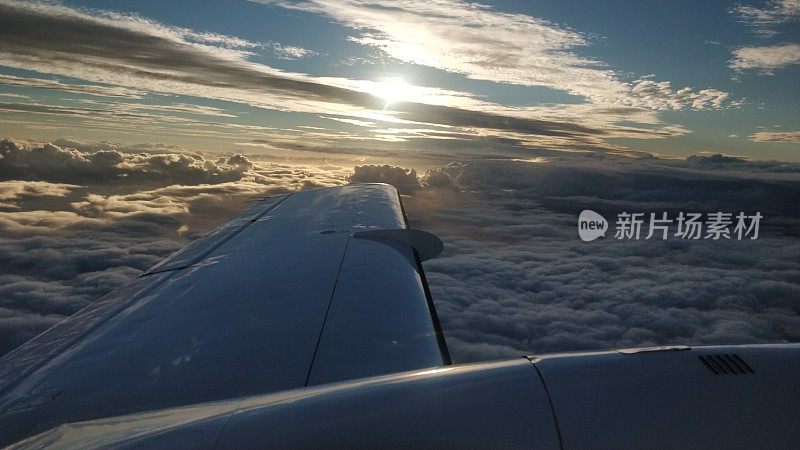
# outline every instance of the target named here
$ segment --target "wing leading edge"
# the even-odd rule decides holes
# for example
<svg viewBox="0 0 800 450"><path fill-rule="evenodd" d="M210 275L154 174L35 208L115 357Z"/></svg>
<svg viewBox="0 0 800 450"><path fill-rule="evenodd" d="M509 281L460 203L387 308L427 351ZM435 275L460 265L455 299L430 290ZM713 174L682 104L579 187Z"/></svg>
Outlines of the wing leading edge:
<svg viewBox="0 0 800 450"><path fill-rule="evenodd" d="M319 384L449 364L449 358L424 279L419 254L432 252L430 237L394 231L375 237L379 230L405 230L406 224L397 190L388 185L370 184L313 190L264 199L243 214L149 270L131 284L112 293L0 359L0 421L5 431L0 442L5 444L62 423L292 389Z"/></svg>

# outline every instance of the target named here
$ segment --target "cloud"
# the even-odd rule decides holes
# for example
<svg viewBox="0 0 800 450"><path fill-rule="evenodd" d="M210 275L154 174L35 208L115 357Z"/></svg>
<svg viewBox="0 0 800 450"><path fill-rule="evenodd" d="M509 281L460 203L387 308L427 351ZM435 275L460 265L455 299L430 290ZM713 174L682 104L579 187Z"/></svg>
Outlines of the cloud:
<svg viewBox="0 0 800 450"><path fill-rule="evenodd" d="M604 105L622 105L647 108L655 107L708 109L721 108L721 102L697 102L687 98L685 89L662 91L661 95L668 96L668 101L653 103L601 61L579 55L578 50L591 44L590 37L569 28L523 14L503 13L483 4L444 0L430 1L410 0L394 1L390 8L367 0L351 0L339 2L312 0L300 2L290 2L279 0L251 0L259 3L323 14L357 32L351 41L376 49L397 60L461 74L473 79L528 86L541 86L583 97L592 103Z"/></svg>
<svg viewBox="0 0 800 450"><path fill-rule="evenodd" d="M355 121L392 124L393 129L443 127L445 132L389 133L358 129L344 135L330 132L313 135L321 146L344 141L406 142L410 139L459 140L467 144L477 140L509 138L507 145L577 149L623 149L605 140L614 137L653 139L687 132L681 126L662 125L652 111L667 109L705 109L726 107L728 94L711 88L698 91L687 88L675 90L661 82L657 95L624 80L598 62L577 56L573 49L589 44L581 34L531 17L498 13L486 7L464 4L399 2L392 11L356 2L341 4L359 24L357 30L377 28L388 40L423 36L396 30L413 18L430 29L430 52L450 51L435 57L447 63L440 68L494 81L546 86L589 98L588 108L569 104L558 107L506 107L464 93L424 86L409 86L403 98L412 100L387 103L381 95L385 82L326 77L288 72L247 60L257 51L270 46L231 37L166 26L140 17L104 11L75 9L47 2L23 2L0 0L0 65L87 80L88 86L36 79L28 85L103 95L176 94L237 102L261 108L343 118ZM162 133L243 139L237 133L248 133L247 138L294 142L313 133L299 133L243 124L202 121L174 115L183 113L230 118L229 112L196 105L109 104L85 99L79 106L31 103L3 103L0 108L12 114L66 115L76 127L117 131ZM323 8L309 3L283 5L295 8ZM279 45L286 52L299 55L302 50ZM5 77L7 83L27 83L13 77ZM463 22L473 25L465 36ZM338 12L324 11L345 20Z"/></svg>
<svg viewBox="0 0 800 450"><path fill-rule="evenodd" d="M800 131L773 132L771 131L759 131L749 136L748 139L754 142L770 142L791 143L800 144Z"/></svg>
<svg viewBox="0 0 800 450"><path fill-rule="evenodd" d="M276 57L283 59L300 59L316 55L317 53L311 50L301 47L282 44L275 42L270 42L267 46Z"/></svg>
<svg viewBox="0 0 800 450"><path fill-rule="evenodd" d="M62 197L68 194L72 189L81 187L77 185L58 183L53 183L41 181L30 181L14 180L12 181L0 181L0 210L5 209L19 209L15 202L16 201L26 197L34 197L49 196Z"/></svg>
<svg viewBox="0 0 800 450"><path fill-rule="evenodd" d="M123 145L112 143L84 143L60 138L53 143L21 145L9 140L0 141L0 179L27 178L0 182L0 328L0 356L112 290L128 282L144 270L241 211L258 198L298 190L346 183L345 178L350 170L328 163L278 163L252 159L242 155L204 155L158 144ZM80 180L80 184L68 184L59 180Z"/></svg>
<svg viewBox="0 0 800 450"><path fill-rule="evenodd" d="M426 187L437 188L449 187L453 186L453 180L444 168L436 168L427 170L424 175L420 178L421 184Z"/></svg>
<svg viewBox="0 0 800 450"><path fill-rule="evenodd" d="M658 110L678 110L688 106L693 110L716 109L722 108L729 97L729 93L714 89L704 89L697 92L688 87L675 91L671 87L670 82L658 82L648 79L641 79L634 82L631 90L645 102L650 108Z"/></svg>
<svg viewBox="0 0 800 450"><path fill-rule="evenodd" d="M63 83L59 81L36 78L26 78L0 74L0 84L12 86L31 88L52 89L73 93L107 97L119 97L136 99L141 98L144 94L143 92L118 86L106 86L86 84L73 84Z"/></svg>
<svg viewBox="0 0 800 450"><path fill-rule="evenodd" d="M0 58L4 65L47 73L54 73L92 81L169 94L179 93L203 97L227 99L282 110L292 105L298 110L337 110L333 103L361 107L371 107L377 104L371 95L317 82L310 77L286 72L246 61L248 44L237 38L219 35L209 35L162 25L139 17L99 11L93 14L49 3L4 1L0 2L0 36L4 43Z"/></svg>
<svg viewBox="0 0 800 450"><path fill-rule="evenodd" d="M88 232L78 229L67 235L59 234L57 229L49 228L33 236L15 239L0 238L0 264L5 268L0 278L0 355L5 353L42 332L111 290L126 283L133 277L180 247L182 243L174 238L166 239L154 234L145 240L144 235L133 238L113 233Z"/></svg>
<svg viewBox="0 0 800 450"><path fill-rule="evenodd" d="M798 311L794 298L799 294L800 261L795 251L798 235L792 230L800 218L800 211L789 198L800 194L800 167L795 165L788 174L772 173L767 165L719 155L689 161L627 160L581 156L552 158L537 164L512 161L473 161L443 166L459 189L421 190L403 201L414 226L434 232L446 243L443 255L425 263L426 274L451 353L459 363L539 353L683 343L698 345L800 341ZM673 218L677 211L761 211L766 217L759 240L715 242L679 240L619 241L609 238L589 243L580 242L575 228L578 213L587 207L610 217L622 211L669 211ZM703 160L703 173L692 169Z"/></svg>
<svg viewBox="0 0 800 450"><path fill-rule="evenodd" d="M35 178L68 183L99 182L122 182L129 184L148 182L155 182L163 184L189 184L216 183L243 179L244 173L252 169L252 163L241 155L235 155L226 159L210 160L199 154L176 153L135 153L125 152L107 145L103 149L95 151L83 151L68 147L63 148L48 142L39 146L20 146L16 142L6 139L0 142L0 179ZM69 140L61 142L69 145Z"/></svg>
<svg viewBox="0 0 800 450"><path fill-rule="evenodd" d="M151 111L177 113L183 113L197 115L232 118L237 116L220 108L183 103L157 104L150 104L126 102L104 102L83 100L79 103L83 104L103 106L107 110L123 113L130 111Z"/></svg>
<svg viewBox="0 0 800 450"><path fill-rule="evenodd" d="M352 183L387 183L397 188L400 193L412 193L421 187L416 171L413 169L408 169L401 167L386 164L382 165L369 165L355 166L353 174L348 177L348 181Z"/></svg>
<svg viewBox="0 0 800 450"><path fill-rule="evenodd" d="M780 24L798 21L800 18L800 0L769 0L765 8L760 8L748 5L738 5L731 10L731 13L737 15L742 22L752 27L756 33L764 37L770 37L776 35L775 25Z"/></svg>
<svg viewBox="0 0 800 450"><path fill-rule="evenodd" d="M82 169L81 178L98 181L60 188L42 186L41 195L16 197L21 209L0 214L0 355L114 288L265 195L349 182L390 182L404 191L404 207L414 227L434 232L446 242L443 256L425 263L426 273L449 346L456 360L462 362L535 353L677 343L701 344L800 341L800 311L797 306L800 263L796 250L800 220L800 164L756 162L729 155L697 155L684 161L605 154L572 154L538 151L526 158L463 156L461 160L422 172L393 164L361 164L355 168L323 162L282 163L238 155L210 157L152 144L124 147L111 143L87 144L64 139L56 149L40 144L17 152L40 149L38 166L62 164L64 173ZM660 212L760 211L764 217L759 239L753 241L617 240L609 238L587 243L579 241L575 227L579 211L589 208L609 218L622 211ZM206 167L207 161L241 174L238 179L197 184L166 184L171 176L191 181L209 177L185 173L187 166ZM105 175L109 166L118 168L129 163L131 172L161 171L164 182L144 176L143 184L114 182ZM149 163L152 155L177 155ZM35 176L57 176L56 172L42 171ZM86 165L93 157L104 160Z"/></svg>
<svg viewBox="0 0 800 450"><path fill-rule="evenodd" d="M733 55L734 59L730 61L729 67L739 70L743 70L758 69L765 73L771 73L774 69L778 69L793 65L800 64L800 44L782 44L778 45L757 47L745 47L734 50Z"/></svg>

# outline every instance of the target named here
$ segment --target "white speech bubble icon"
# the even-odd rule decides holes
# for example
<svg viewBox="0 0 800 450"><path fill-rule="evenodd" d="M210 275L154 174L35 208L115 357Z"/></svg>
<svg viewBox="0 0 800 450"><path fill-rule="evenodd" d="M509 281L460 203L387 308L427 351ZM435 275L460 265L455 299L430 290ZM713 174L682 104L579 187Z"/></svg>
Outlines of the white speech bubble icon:
<svg viewBox="0 0 800 450"><path fill-rule="evenodd" d="M584 210L579 214L578 225L578 232L581 239L586 242L592 241L600 237L605 237L605 234L608 228L608 223L603 216L591 210Z"/></svg>

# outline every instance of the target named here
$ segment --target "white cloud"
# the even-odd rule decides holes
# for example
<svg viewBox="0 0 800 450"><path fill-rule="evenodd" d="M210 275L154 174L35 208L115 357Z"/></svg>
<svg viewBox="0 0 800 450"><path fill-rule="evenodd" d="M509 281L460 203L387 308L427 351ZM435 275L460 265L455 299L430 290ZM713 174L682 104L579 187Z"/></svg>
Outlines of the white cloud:
<svg viewBox="0 0 800 450"><path fill-rule="evenodd" d="M402 167L385 164L383 165L370 165L356 166L352 175L348 176L348 181L352 183L387 183L396 187L401 193L405 194L412 193L421 187L416 170Z"/></svg>
<svg viewBox="0 0 800 450"><path fill-rule="evenodd" d="M705 89L695 92L689 87L683 88L676 91L672 89L670 81L658 82L648 79L639 79L633 83L632 92L645 104L651 109L660 110L678 110L688 106L692 109L697 110L722 108L730 93L714 89Z"/></svg>
<svg viewBox="0 0 800 450"><path fill-rule="evenodd" d="M660 109L705 109L721 107L723 102L699 100L687 95L686 88L675 91L662 88L660 94L666 101L653 102L651 98L641 96L632 84L622 80L618 74L600 61L579 55L578 49L590 45L591 41L586 35L566 27L523 14L503 13L483 4L446 0L404 0L392 2L390 7L366 0L288 2L280 0L251 0L257 2L323 14L358 32L351 41L377 49L398 60L462 74L470 78L526 86L542 86L580 96L600 105L622 105ZM694 96L704 97L701 91Z"/></svg>
<svg viewBox="0 0 800 450"><path fill-rule="evenodd" d="M800 131L775 132L769 131L759 131L749 136L749 140L756 142L770 142L789 143L800 144Z"/></svg>
<svg viewBox="0 0 800 450"><path fill-rule="evenodd" d="M107 145L101 150L88 150L84 151L70 147L70 141L63 140L64 148L49 143L26 146L10 140L0 140L0 178L13 179L42 179L67 183L112 182L124 179L131 184L150 182L196 184L241 180L254 166L246 157L239 155L213 160L198 154L174 152L142 152L134 153L124 147Z"/></svg>
<svg viewBox="0 0 800 450"><path fill-rule="evenodd" d="M342 118L338 117L324 116L319 117L348 124L363 127L375 127L377 126L375 122L355 119Z"/></svg>
<svg viewBox="0 0 800 450"><path fill-rule="evenodd" d="M800 274L796 252L797 237L786 231L797 223L797 211L790 199L800 191L799 166L794 164L781 174L770 172L780 168L717 155L685 161L638 160L576 156L551 158L539 164L504 161L471 161L441 168L460 189L423 189L403 202L414 225L437 234L446 244L441 257L425 262L426 273L453 359L463 362L540 353L668 344L719 344L797 341L800 320L794 300L800 291L794 281ZM586 208L601 212L607 219L622 211L675 211L688 209L695 211L760 211L768 218L758 240L716 242L679 240L621 241L611 238L588 244L580 242L576 230L577 213Z"/></svg>
<svg viewBox="0 0 800 450"><path fill-rule="evenodd" d="M770 0L764 8L760 8L748 5L738 5L730 11L739 17L741 21L753 27L756 32L763 37L770 37L778 34L773 27L778 24L797 21L800 17L800 0Z"/></svg>
<svg viewBox="0 0 800 450"><path fill-rule="evenodd" d="M386 122L427 130L433 126L447 128L446 132L378 132L368 129L347 132L307 133L230 123L217 123L148 112L187 113L226 117L231 114L215 108L187 105L159 106L149 105L86 107L15 103L3 103L0 108L13 114L68 115L72 126L93 130L158 133L235 139L239 142L261 139L278 148L300 141L319 147L364 139L383 144L418 139L458 139L465 143L488 138L529 147L548 147L571 150L602 149L623 150L605 140L612 137L659 138L688 132L679 126L661 124L654 112L667 109L705 109L725 107L728 94L711 88L698 91L688 88L674 90L668 83L643 80L624 82L599 62L581 57L572 50L589 43L580 33L524 15L499 13L485 6L439 1L430 4L404 1L389 9L354 1L339 4L351 17L330 5L303 3L288 6L324 10L363 32L358 36L365 39L369 33L387 41L385 51L392 53L395 44L405 46L404 38L417 39L418 35L397 29L415 20L425 27L427 51L440 60L444 69L502 82L541 85L586 96L591 101L582 105L549 105L541 107L509 107L479 99L468 93L411 85L401 97L387 106L387 91L398 83L315 76L287 72L246 60L254 48L263 45L215 34L205 34L167 26L139 17L101 11L77 10L51 3L0 1L0 18L15 26L0 26L0 65L83 79L93 83L91 90L99 95L113 94L106 89L124 89L116 95L146 92L177 94L238 102L266 109L321 114L380 124ZM37 86L69 90L77 85L36 79ZM656 92L647 87L655 82Z"/></svg>
<svg viewBox="0 0 800 450"><path fill-rule="evenodd" d="M285 72L268 66L247 61L251 44L234 37L196 33L183 29L166 26L140 17L102 11L86 12L50 3L31 2L27 3L2 0L0 4L3 20L9 23L0 28L3 46L0 50L0 63L6 66L73 77L90 81L159 93L191 95L201 97L230 100L277 110L336 113L382 106L379 101L364 93L322 82L303 74Z"/></svg>
<svg viewBox="0 0 800 450"><path fill-rule="evenodd" d="M333 77L317 78L302 74L285 72L268 66L247 61L249 46L232 39L231 43L217 35L196 37L186 30L172 28L138 17L106 12L89 13L50 3L25 3L0 0L0 21L6 21L14 26L0 26L0 39L4 43L0 55L0 65L79 78L96 83L112 84L138 90L228 100L274 110L329 114L372 119L381 115L383 120L398 120L398 114L407 122L442 123L448 126L454 119L466 134L475 134L468 129L479 123L504 124L503 118L473 110L464 110L453 107L432 109L426 104L402 103L385 112L386 101L366 90L375 84ZM137 127L144 120L153 131L175 133L174 123L190 125L201 134L219 132L181 118L154 117L148 114L123 111L112 111L52 105L10 103L1 105L4 110L37 114L64 114L78 117L88 127L131 127ZM543 120L527 118L512 120L523 133L533 134L574 133L575 126L569 123L549 123ZM438 102L438 98L430 94L436 89L418 89L423 97L415 100ZM441 98L461 97L463 93L442 92ZM167 121L173 125L159 128L152 122ZM583 127L579 133L592 133L597 131ZM378 140L386 138L370 136Z"/></svg>
<svg viewBox="0 0 800 450"><path fill-rule="evenodd" d="M73 189L81 186L61 183L53 183L42 181L32 181L14 180L12 181L0 181L0 200L15 200L22 197L29 196L65 196Z"/></svg>
<svg viewBox="0 0 800 450"><path fill-rule="evenodd" d="M278 58L287 59L299 59L316 55L317 53L311 50L297 46L282 44L275 42L271 42L265 46Z"/></svg>
<svg viewBox="0 0 800 450"><path fill-rule="evenodd" d="M759 69L767 73L775 69L783 68L791 65L800 64L800 44L780 44L780 45L756 47L745 47L734 50L733 53L734 58L729 65L730 67L738 70Z"/></svg>
<svg viewBox="0 0 800 450"><path fill-rule="evenodd" d="M53 183L42 181L10 180L12 181L0 181L0 211L5 210L16 210L20 209L17 202L23 198L40 197L62 197L68 195L73 189L81 187L77 185L58 183Z"/></svg>

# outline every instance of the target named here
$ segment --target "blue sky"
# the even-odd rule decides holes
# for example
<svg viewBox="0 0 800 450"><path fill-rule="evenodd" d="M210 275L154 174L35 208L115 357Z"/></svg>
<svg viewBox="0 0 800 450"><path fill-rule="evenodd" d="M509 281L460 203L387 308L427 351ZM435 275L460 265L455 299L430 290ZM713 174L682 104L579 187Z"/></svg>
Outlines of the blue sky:
<svg viewBox="0 0 800 450"><path fill-rule="evenodd" d="M482 5L445 0L427 1L403 0L384 7L357 0L172 2L154 1L83 1L41 4L3 0L0 62L0 135L20 139L52 139L65 136L84 141L161 142L199 150L277 153L299 149L352 152L369 151L524 153L532 149L614 152L647 152L666 157L680 157L707 152L746 156L755 159L800 160L800 2L793 0L752 2L602 2L508 1Z"/></svg>

